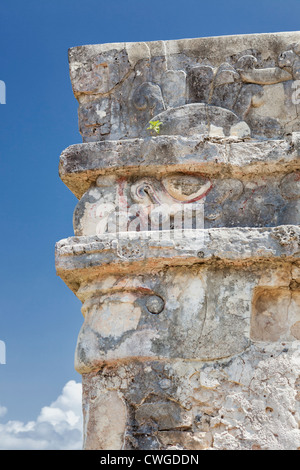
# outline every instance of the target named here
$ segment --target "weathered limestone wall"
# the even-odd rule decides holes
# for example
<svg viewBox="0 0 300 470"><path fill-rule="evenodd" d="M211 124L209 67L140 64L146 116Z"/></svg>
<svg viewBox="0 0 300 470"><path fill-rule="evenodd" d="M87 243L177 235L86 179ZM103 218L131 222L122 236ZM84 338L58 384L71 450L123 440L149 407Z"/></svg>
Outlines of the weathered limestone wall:
<svg viewBox="0 0 300 470"><path fill-rule="evenodd" d="M285 33L138 43L84 46L71 49L69 55L72 87L79 104L79 126L84 142L67 148L60 157L60 178L79 199L73 218L75 236L59 241L56 246L56 271L82 302L83 325L79 333L75 355L75 369L83 375L84 449L296 449L300 448L300 162L300 129L298 92L300 73L300 32ZM159 135L148 130L149 120L161 122Z"/></svg>

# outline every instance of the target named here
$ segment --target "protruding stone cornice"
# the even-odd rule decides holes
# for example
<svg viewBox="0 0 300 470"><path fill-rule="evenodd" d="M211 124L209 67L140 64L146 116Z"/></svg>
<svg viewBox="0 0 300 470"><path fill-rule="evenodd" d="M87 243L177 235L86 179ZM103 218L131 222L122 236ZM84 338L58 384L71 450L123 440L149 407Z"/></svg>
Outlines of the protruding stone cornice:
<svg viewBox="0 0 300 470"><path fill-rule="evenodd" d="M160 269L166 266L186 266L198 263L210 264L215 263L241 265L246 263L267 261L298 261L300 257L300 226L285 225L271 228L220 228L204 230L191 230L188 236L182 237L177 231L151 232L129 232L125 234L108 234L101 237L72 237L59 241L56 245L56 267L57 273L75 293L82 282L90 281L108 274L123 274L136 273Z"/></svg>
<svg viewBox="0 0 300 470"><path fill-rule="evenodd" d="M63 151L60 158L59 173L62 180L77 198L81 198L90 186L95 183L99 175L111 174L123 176L134 175L157 175L169 172L181 171L188 172L199 172L209 175L226 177L240 177L244 175L257 174L265 175L300 170L300 155L299 134L295 132L290 142L283 140L245 141L237 139L207 138L200 136L185 137L179 136L165 136L149 137L145 139L132 139L117 141L106 141L77 144L72 145Z"/></svg>

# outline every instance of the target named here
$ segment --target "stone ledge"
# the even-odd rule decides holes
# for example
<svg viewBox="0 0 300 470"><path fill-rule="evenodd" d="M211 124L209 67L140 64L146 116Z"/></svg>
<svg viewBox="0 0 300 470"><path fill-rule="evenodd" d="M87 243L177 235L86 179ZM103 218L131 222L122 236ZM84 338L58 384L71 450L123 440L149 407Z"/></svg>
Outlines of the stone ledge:
<svg viewBox="0 0 300 470"><path fill-rule="evenodd" d="M221 228L202 230L191 230L188 237L179 238L179 231L147 232L129 232L121 235L117 238L116 234L108 234L101 237L72 237L59 241L56 245L56 267L57 273L72 290L76 291L83 280L91 279L112 273L126 274L160 269L166 266L177 266L192 265L196 263L204 263L241 264L265 261L298 261L300 257L300 227L291 225L285 225L272 228ZM153 239L162 235L165 239Z"/></svg>
<svg viewBox="0 0 300 470"><path fill-rule="evenodd" d="M95 183L98 176L105 174L116 174L124 177L129 174L144 175L158 175L162 173L179 171L192 172L201 172L208 175L238 177L249 174L266 174L283 173L300 169L300 160L299 133L294 133L291 142L283 140L249 141L227 138L210 138L196 135L191 137L173 136L165 136L149 137L145 139L131 139L116 141L108 141L74 144L63 151L60 157L59 172L60 178L79 200L90 186Z"/></svg>

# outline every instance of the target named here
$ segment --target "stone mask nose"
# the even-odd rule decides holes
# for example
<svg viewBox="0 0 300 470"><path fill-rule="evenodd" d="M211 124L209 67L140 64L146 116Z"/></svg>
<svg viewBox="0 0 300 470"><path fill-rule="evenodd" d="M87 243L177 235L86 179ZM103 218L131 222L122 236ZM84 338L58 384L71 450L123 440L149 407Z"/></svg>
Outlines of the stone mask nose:
<svg viewBox="0 0 300 470"><path fill-rule="evenodd" d="M79 334L75 354L75 368L80 373L85 373L99 368L105 360L116 358L127 357L128 341L131 332L136 331L141 315L141 310L137 304L135 304L136 296L130 292L121 293L103 296L99 295L87 300L83 305L82 309L85 319ZM142 355L142 351L138 351L138 345L133 346L132 354L137 356ZM116 351L110 356L110 351Z"/></svg>

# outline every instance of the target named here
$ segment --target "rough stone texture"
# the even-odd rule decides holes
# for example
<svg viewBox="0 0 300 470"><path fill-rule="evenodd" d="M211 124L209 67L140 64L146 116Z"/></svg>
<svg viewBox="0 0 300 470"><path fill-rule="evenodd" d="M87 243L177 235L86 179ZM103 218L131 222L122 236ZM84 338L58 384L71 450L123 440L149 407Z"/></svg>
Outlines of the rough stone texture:
<svg viewBox="0 0 300 470"><path fill-rule="evenodd" d="M56 272L82 302L83 324L78 336L74 366L83 379L84 449L296 450L300 448L300 227L300 134L299 105L295 99L295 85L300 77L300 32L283 33L138 43L93 45L74 48L69 51L70 73L74 93L79 103L79 126L84 142L69 147L60 155L59 176L79 200L73 214L74 236L56 243ZM162 121L160 133L156 136L147 129L150 120Z"/></svg>
<svg viewBox="0 0 300 470"><path fill-rule="evenodd" d="M113 219L117 211L125 213L122 202L125 197L131 208L131 217L136 216L136 220L128 220L128 231L145 231L149 230L148 216L149 208L156 203L168 205L174 217L187 208L187 202L200 198L205 219L202 224L204 228L231 227L266 227L282 225L295 225L300 223L300 172L294 171L275 175L243 175L238 178L228 177L214 177L195 172L192 176L180 172L170 173L161 177L132 177L125 180L121 177L113 180L105 177L98 177L96 186L91 186L79 201L74 212L74 234L80 236L88 236L101 235L108 232L116 232L117 221ZM137 216L137 209L144 209L144 220ZM151 223L152 230L158 227L158 223L152 216ZM107 180L111 183L108 189ZM200 208L200 199L197 207Z"/></svg>
<svg viewBox="0 0 300 470"><path fill-rule="evenodd" d="M297 345L292 343L260 343L249 347L247 351L228 360L223 359L210 363L195 361L132 361L125 363L104 364L99 371L83 375L83 396L86 431L89 441L93 439L94 426L90 416L97 398L102 396L104 390L117 393L126 405L128 414L126 431L121 422L115 433L115 448L130 449L182 449L201 450L205 449L226 450L294 450L300 448L299 421L299 392L300 380L299 349ZM112 428L120 421L112 417L112 410L108 409L101 418L104 422L110 418ZM120 446L120 432L123 432Z"/></svg>
<svg viewBox="0 0 300 470"><path fill-rule="evenodd" d="M109 274L148 271L149 268L162 268L166 266L174 266L200 264L246 264L267 261L274 264L283 259L288 260L298 265L300 254L300 228L296 226L280 226L273 228L251 228L188 230L183 233L179 231L144 232L128 232L117 238L112 234L108 234L101 237L73 237L59 241L56 246L56 267L58 273L76 294L79 284L85 280L90 281L102 274Z"/></svg>
<svg viewBox="0 0 300 470"><path fill-rule="evenodd" d="M220 112L231 111L250 126L253 137L264 137L277 138L293 131L299 131L298 112L297 106L291 102L290 97L293 92L293 81L298 79L300 59L300 33L289 32L276 34L229 36L171 41L159 41L144 43L124 43L82 46L70 49L69 55L70 71L74 93L79 102L79 114L80 130L85 142L111 139L115 140L137 137L144 132L148 122L152 117L167 109L198 103L219 107Z"/></svg>
<svg viewBox="0 0 300 470"><path fill-rule="evenodd" d="M59 165L59 173L62 180L79 199L91 187L96 185L98 176L109 175L122 177L135 176L160 176L167 173L180 172L197 172L205 175L237 178L251 174L255 177L257 173L263 175L277 173L288 173L300 169L300 133L293 133L291 137L284 140L245 141L237 138L206 137L200 136L187 137L181 136L161 136L119 141L109 141L79 144L72 145L62 152Z"/></svg>

